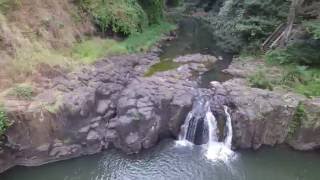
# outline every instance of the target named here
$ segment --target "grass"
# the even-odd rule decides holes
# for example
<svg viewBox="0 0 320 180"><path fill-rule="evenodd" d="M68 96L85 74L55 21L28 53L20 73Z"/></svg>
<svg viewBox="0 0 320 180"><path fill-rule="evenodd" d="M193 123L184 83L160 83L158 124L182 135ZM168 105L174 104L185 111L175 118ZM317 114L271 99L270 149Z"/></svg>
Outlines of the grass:
<svg viewBox="0 0 320 180"><path fill-rule="evenodd" d="M117 41L109 39L94 38L80 43L75 45L73 49L72 54L73 58L78 60L83 63L89 64L94 62L98 59L105 56L110 56L114 55L127 54L141 52L145 52L153 46L162 38L164 34L175 29L176 27L175 25L165 22L159 23L161 24L153 25L148 28L142 33L136 33L131 35L126 39L122 41Z"/></svg>
<svg viewBox="0 0 320 180"><path fill-rule="evenodd" d="M42 63L52 66L58 65L71 70L82 64L90 64L95 62L100 58L107 56L135 53L138 52L145 52L154 45L162 38L164 34L176 28L176 26L166 22L161 22L160 24L151 26L142 33L131 34L128 38L122 41L117 41L110 39L93 38L74 45L73 48L65 50L65 52L49 49L44 45L39 42L33 41L24 44L22 48L18 49L13 58L3 70L5 75L9 79L11 84L24 82L24 80L34 74L37 70L37 66Z"/></svg>
<svg viewBox="0 0 320 180"><path fill-rule="evenodd" d="M286 65L282 67L284 72L278 85L285 86L297 93L302 94L308 97L315 97L320 96L320 69L318 68L312 68L303 66L293 65Z"/></svg>
<svg viewBox="0 0 320 180"><path fill-rule="evenodd" d="M3 106L3 105L0 104L0 136L1 136L5 133L7 129L10 125L5 109Z"/></svg>
<svg viewBox="0 0 320 180"><path fill-rule="evenodd" d="M0 12L4 12L4 13L10 10L11 9L21 5L21 0L0 0Z"/></svg>
<svg viewBox="0 0 320 180"><path fill-rule="evenodd" d="M30 76L37 71L38 64L47 64L51 66L60 65L66 68L72 69L77 63L74 59L65 55L61 52L51 50L47 48L39 42L32 42L32 43L23 47L16 52L14 57L8 64L4 69L5 74L14 82L23 82L26 78Z"/></svg>
<svg viewBox="0 0 320 180"><path fill-rule="evenodd" d="M72 51L72 55L74 59L78 59L82 62L88 64L95 62L97 59L102 57L106 55L108 50L117 44L119 43L113 40L97 38L94 38L86 41L84 41L75 45ZM122 53L120 50L119 53Z"/></svg>
<svg viewBox="0 0 320 180"><path fill-rule="evenodd" d="M151 66L149 70L145 73L145 77L147 77L151 76L157 72L161 72L166 71L177 68L178 66L179 68L179 63L174 62L171 60L164 60L160 62Z"/></svg>
<svg viewBox="0 0 320 180"><path fill-rule="evenodd" d="M266 77L265 72L259 71L258 72L250 76L249 79L250 86L253 87L262 89L266 89L273 90L273 87L271 81Z"/></svg>
<svg viewBox="0 0 320 180"><path fill-rule="evenodd" d="M8 92L8 96L11 96L17 98L21 100L31 100L35 93L32 87L32 86L24 84L19 84L21 85L16 85L15 87L11 88L12 89Z"/></svg>

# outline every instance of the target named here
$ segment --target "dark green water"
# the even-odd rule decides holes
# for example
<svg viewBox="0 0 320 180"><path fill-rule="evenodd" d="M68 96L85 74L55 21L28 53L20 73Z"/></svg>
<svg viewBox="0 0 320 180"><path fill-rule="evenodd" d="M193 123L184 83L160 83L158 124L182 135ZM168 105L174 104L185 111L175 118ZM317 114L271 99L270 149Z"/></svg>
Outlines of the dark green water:
<svg viewBox="0 0 320 180"><path fill-rule="evenodd" d="M207 28L205 24L200 21L190 17L182 19L179 23L179 28L177 32L177 38L174 40L167 43L164 43L162 48L163 52L160 57L161 58L161 62L152 66L150 70L145 74L148 76L160 71L164 71L176 68L177 64L172 62L172 59L183 55L199 53L207 55L211 55L215 56L220 59L220 60L215 63L211 70L205 73L200 77L199 81L200 87L207 87L211 81L225 81L231 78L231 76L227 74L222 72L222 70L227 68L231 62L233 56L231 52L226 52L221 48L217 45L216 40L213 35L209 28Z"/></svg>
<svg viewBox="0 0 320 180"><path fill-rule="evenodd" d="M39 167L32 168L18 167L7 172L0 176L0 180L107 180L111 179L128 180L134 180L138 179L147 180L181 180L273 180L320 180L320 153L305 153L297 152L284 148L265 148L257 152L249 151L237 152L233 158L228 161L216 160L217 161L208 160L204 155L204 149L198 146L190 147L185 147L177 146L173 140L166 140L154 148L146 151L138 155L128 156L114 150L109 151L96 155L51 164Z"/></svg>

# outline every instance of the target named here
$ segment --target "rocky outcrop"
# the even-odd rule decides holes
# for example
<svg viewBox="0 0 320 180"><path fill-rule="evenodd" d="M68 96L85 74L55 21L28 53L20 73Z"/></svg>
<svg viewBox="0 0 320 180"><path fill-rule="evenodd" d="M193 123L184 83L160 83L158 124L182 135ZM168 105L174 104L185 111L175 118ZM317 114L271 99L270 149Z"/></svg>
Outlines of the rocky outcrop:
<svg viewBox="0 0 320 180"><path fill-rule="evenodd" d="M320 148L320 141L319 126L320 122L319 115L320 108L319 98L310 99L298 94L288 92L278 87L273 91L261 89L253 88L248 83L247 78L254 75L259 71L265 71L268 78L275 79L281 77L281 69L276 67L270 67L260 60L241 60L236 59L232 63L229 68L224 71L233 75L235 78L224 83L212 82L212 86L215 92L213 97L218 100L213 104L216 109L221 109L218 104L227 104L230 106L233 123L234 133L233 143L236 148L252 148L256 149L264 145L272 145L286 143L298 150L313 150ZM223 112L216 111L216 115Z"/></svg>
<svg viewBox="0 0 320 180"><path fill-rule="evenodd" d="M157 73L150 77L143 77L148 68L159 60L156 52L143 55L120 56L102 60L92 67L86 67L77 72L55 78L54 82L51 88L35 97L33 102L7 101L8 116L15 121L6 134L6 138L0 152L0 172L15 165L35 166L54 161L66 159L88 154L93 154L113 146L127 153L136 153L144 149L152 147L160 138L176 136L186 116L192 105L192 99L199 92L193 75L207 71L206 65L214 63L216 59L210 56L196 55L179 58L180 67L170 71Z"/></svg>
<svg viewBox="0 0 320 180"><path fill-rule="evenodd" d="M295 119L295 123L293 127L293 133L288 142L293 147L298 150L313 150L319 148L320 148L320 98L315 98L317 99L306 100L301 103L299 107L299 113L297 113Z"/></svg>
<svg viewBox="0 0 320 180"><path fill-rule="evenodd" d="M250 87L244 79L233 79L221 84L217 82L212 83L213 88L215 91L215 96L220 96L225 97L230 108L233 124L234 134L233 138L234 146L238 148L252 148L257 149L263 145L274 145L284 143L287 137L290 124L294 116L297 107L299 103L298 96L290 93L274 92Z"/></svg>

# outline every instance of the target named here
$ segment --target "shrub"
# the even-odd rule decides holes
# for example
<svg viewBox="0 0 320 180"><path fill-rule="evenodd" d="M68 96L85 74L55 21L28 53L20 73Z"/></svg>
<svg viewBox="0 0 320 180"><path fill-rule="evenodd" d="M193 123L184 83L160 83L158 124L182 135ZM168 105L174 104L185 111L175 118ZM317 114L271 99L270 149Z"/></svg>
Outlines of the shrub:
<svg viewBox="0 0 320 180"><path fill-rule="evenodd" d="M149 20L150 24L156 24L162 21L163 17L164 1L165 0L139 0L139 2L143 8L147 15Z"/></svg>
<svg viewBox="0 0 320 180"><path fill-rule="evenodd" d="M139 4L137 0L79 0L79 4L81 8L88 12L93 18L95 22L102 32L106 32L107 30L111 28L113 32L122 33L126 35L142 31L146 27L148 23L148 19L146 14L142 8Z"/></svg>
<svg viewBox="0 0 320 180"><path fill-rule="evenodd" d="M278 49L268 52L266 56L267 61L272 63L281 64L291 64L312 65L320 65L320 53L319 49L320 45L320 41L309 41L311 42L298 43L291 45L286 48L282 49Z"/></svg>
<svg viewBox="0 0 320 180"><path fill-rule="evenodd" d="M266 89L273 90L273 88L271 82L266 78L265 74L261 71L258 72L250 76L249 79L250 86L253 87L262 89Z"/></svg>
<svg viewBox="0 0 320 180"><path fill-rule="evenodd" d="M0 0L0 12L3 11L1 12L6 12L22 4L21 3L20 1L22 0Z"/></svg>
<svg viewBox="0 0 320 180"><path fill-rule="evenodd" d="M320 39L320 21L319 19L317 20L313 20L304 22L303 24L306 28L309 33L312 34L314 39Z"/></svg>
<svg viewBox="0 0 320 180"><path fill-rule="evenodd" d="M0 136L2 136L6 131L9 126L10 126L8 118L5 110L3 106L1 104L0 106Z"/></svg>
<svg viewBox="0 0 320 180"><path fill-rule="evenodd" d="M284 84L289 85L296 83L300 83L304 84L305 83L309 80L310 80L307 73L307 67L305 66L294 66L290 68L289 69L284 75L282 78L281 82Z"/></svg>
<svg viewBox="0 0 320 180"><path fill-rule="evenodd" d="M222 46L229 49L238 51L246 47L246 51L254 51L258 50L260 44L267 36L273 32L276 27L287 19L287 15L289 8L289 1L279 0L224 0L222 6L218 12L214 7L210 13L210 16L205 18L210 22L210 26L215 37L220 41L225 42ZM215 1L212 6L215 6L222 1Z"/></svg>
<svg viewBox="0 0 320 180"><path fill-rule="evenodd" d="M12 88L8 94L10 96L12 96L22 100L31 100L34 95L34 91L32 87L28 85L16 85L16 86Z"/></svg>
<svg viewBox="0 0 320 180"><path fill-rule="evenodd" d="M179 6L182 0L168 0L167 3L168 6L176 7Z"/></svg>
<svg viewBox="0 0 320 180"><path fill-rule="evenodd" d="M289 138L291 138L299 127L301 127L302 122L306 117L306 115L303 104L300 103L297 108L293 118L290 124L289 125L289 129L288 134Z"/></svg>

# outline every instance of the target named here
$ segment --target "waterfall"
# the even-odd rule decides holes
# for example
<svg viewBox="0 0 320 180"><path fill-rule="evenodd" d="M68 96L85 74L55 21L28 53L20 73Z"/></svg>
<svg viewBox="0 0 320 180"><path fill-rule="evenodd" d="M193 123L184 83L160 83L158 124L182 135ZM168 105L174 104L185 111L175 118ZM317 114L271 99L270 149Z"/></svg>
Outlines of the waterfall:
<svg viewBox="0 0 320 180"><path fill-rule="evenodd" d="M228 111L229 108L226 106L224 106L224 110L227 118L226 122L227 132L228 130L224 143L229 149L231 149L232 143L232 139L233 133L232 126L231 117Z"/></svg>
<svg viewBox="0 0 320 180"><path fill-rule="evenodd" d="M226 119L225 123L226 135L223 141L219 141L219 130L216 119L211 110L210 105L210 101L205 97L200 97L194 102L192 110L189 113L184 123L181 128L181 132L179 136L179 141L176 142L180 145L194 145L192 144L203 145L206 149L206 156L208 159L217 160L217 159L228 160L233 153L231 149L232 143L232 137L233 133L232 128L232 120L230 115L228 111L230 109L226 106L224 106L224 111Z"/></svg>

